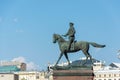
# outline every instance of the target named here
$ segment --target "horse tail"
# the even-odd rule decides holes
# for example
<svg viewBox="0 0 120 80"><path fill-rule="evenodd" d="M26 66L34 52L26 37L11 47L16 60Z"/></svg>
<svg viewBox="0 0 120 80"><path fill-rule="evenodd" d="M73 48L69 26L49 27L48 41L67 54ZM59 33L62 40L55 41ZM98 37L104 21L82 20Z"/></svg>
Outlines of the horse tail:
<svg viewBox="0 0 120 80"><path fill-rule="evenodd" d="M89 45L90 43L93 47L102 48L106 46L107 45L96 44L98 43L93 42L89 42Z"/></svg>

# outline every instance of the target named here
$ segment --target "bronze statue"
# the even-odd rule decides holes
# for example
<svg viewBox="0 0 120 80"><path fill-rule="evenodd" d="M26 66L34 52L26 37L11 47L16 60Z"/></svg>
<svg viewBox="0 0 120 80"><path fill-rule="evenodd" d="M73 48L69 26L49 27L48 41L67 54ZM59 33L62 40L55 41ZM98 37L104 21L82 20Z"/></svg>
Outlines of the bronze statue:
<svg viewBox="0 0 120 80"><path fill-rule="evenodd" d="M72 42L74 45L73 41L74 43L75 38L75 34L76 32L74 27L74 23L71 22L69 23L70 27L67 33L64 35L62 36L67 37L68 35L69 39L69 43L68 50L70 50ZM71 48L74 49L74 46Z"/></svg>
<svg viewBox="0 0 120 80"><path fill-rule="evenodd" d="M88 56L93 64L92 59L92 57L89 52L89 48L91 44L93 47L101 48L105 47L105 45L101 45L94 42L80 41L74 43L74 50L70 49L71 50L68 49L69 45L69 41L64 40L64 39L61 35L57 34L53 34L53 43L54 43L58 42L59 48L61 52L59 57L55 65L56 66L60 60L63 55L63 53L66 58L68 62L69 65L70 63L67 53L71 53L76 52L82 50L82 52L85 54L86 58L85 64L88 59ZM72 42L71 46L73 44Z"/></svg>

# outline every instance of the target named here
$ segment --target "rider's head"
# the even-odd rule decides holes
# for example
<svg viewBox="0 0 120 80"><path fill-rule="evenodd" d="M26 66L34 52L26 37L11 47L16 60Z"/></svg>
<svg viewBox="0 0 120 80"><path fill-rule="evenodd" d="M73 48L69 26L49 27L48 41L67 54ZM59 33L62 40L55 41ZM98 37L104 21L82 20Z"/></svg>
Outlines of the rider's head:
<svg viewBox="0 0 120 80"><path fill-rule="evenodd" d="M71 27L72 26L75 24L71 22L69 23Z"/></svg>

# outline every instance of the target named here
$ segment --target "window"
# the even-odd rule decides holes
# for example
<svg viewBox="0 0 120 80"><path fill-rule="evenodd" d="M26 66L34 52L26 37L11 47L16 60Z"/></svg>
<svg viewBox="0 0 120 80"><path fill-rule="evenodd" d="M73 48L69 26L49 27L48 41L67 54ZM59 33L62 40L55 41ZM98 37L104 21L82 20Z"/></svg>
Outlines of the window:
<svg viewBox="0 0 120 80"><path fill-rule="evenodd" d="M101 77L101 75L98 76Z"/></svg>
<svg viewBox="0 0 120 80"><path fill-rule="evenodd" d="M109 77L111 77L111 74L109 74Z"/></svg>
<svg viewBox="0 0 120 80"><path fill-rule="evenodd" d="M106 74L104 74L104 77L106 77Z"/></svg>
<svg viewBox="0 0 120 80"><path fill-rule="evenodd" d="M36 73L36 79L39 79L39 73Z"/></svg>

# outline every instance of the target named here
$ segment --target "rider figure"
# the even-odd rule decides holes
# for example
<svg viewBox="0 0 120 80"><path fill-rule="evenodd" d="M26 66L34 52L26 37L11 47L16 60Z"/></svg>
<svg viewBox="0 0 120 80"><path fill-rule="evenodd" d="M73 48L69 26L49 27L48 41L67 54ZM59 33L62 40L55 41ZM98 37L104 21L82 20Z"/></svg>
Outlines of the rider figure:
<svg viewBox="0 0 120 80"><path fill-rule="evenodd" d="M62 36L67 37L68 35L69 39L69 43L68 50L70 50L72 42L73 43L75 39L75 34L76 32L74 28L74 23L71 22L69 23L70 27L67 33L64 35Z"/></svg>

